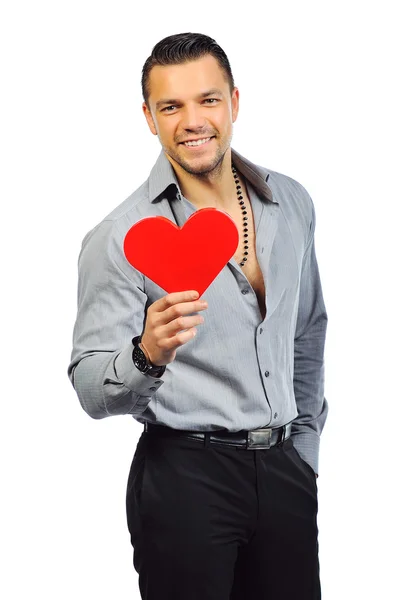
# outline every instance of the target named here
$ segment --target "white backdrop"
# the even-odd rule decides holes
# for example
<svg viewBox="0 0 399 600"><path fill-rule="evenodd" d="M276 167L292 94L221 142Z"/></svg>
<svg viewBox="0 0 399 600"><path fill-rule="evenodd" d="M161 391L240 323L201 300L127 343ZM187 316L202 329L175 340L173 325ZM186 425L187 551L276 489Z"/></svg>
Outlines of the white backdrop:
<svg viewBox="0 0 399 600"><path fill-rule="evenodd" d="M329 320L326 347L326 396L331 407L321 444L319 488L320 561L324 600L394 598L397 593L397 476L398 364L397 207L398 123L397 58L399 51L393 2L344 1L176 3L85 0L4 2L0 14L1 95L2 308L1 531L2 558L1 597L7 600L38 598L42 600L139 599L139 592L125 516L125 488L130 464L142 427L129 416L94 421L85 414L67 377L76 309L77 260L83 235L145 180L160 150L158 139L150 134L141 111L140 69L155 43L167 35L187 31L203 32L215 38L228 55L241 96L240 113L234 129L233 147L253 161L296 178L309 190L316 207L316 248Z"/></svg>

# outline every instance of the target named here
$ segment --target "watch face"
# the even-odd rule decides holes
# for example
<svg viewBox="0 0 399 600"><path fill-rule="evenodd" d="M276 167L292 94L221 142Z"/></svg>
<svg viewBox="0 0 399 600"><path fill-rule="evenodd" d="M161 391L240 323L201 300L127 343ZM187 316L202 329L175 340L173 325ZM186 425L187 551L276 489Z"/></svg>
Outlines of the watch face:
<svg viewBox="0 0 399 600"><path fill-rule="evenodd" d="M135 365L140 371L144 372L149 369L148 368L148 367L145 355L141 349L137 346L133 348L133 361Z"/></svg>

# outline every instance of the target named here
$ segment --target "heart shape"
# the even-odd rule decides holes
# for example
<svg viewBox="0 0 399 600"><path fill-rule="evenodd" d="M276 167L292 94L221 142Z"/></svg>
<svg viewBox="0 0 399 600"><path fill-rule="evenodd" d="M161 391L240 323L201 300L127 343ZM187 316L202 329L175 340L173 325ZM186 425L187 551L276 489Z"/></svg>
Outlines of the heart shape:
<svg viewBox="0 0 399 600"><path fill-rule="evenodd" d="M235 253L239 240L239 234L233 219L226 213L216 208L204 208L197 211L189 217L183 226L179 227L167 218L160 216L143 218L130 228L124 239L124 251L126 258L130 264L161 287L168 293L190 290L197 290L200 297Z"/></svg>

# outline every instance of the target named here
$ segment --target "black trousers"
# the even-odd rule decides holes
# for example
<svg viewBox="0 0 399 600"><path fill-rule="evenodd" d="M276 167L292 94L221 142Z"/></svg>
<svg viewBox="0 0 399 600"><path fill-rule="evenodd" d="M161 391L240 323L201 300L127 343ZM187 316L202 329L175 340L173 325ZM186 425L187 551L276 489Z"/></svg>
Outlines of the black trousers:
<svg viewBox="0 0 399 600"><path fill-rule="evenodd" d="M126 499L127 521L133 548L133 564L138 573L141 597L145 600L316 600L321 598L319 574L317 513L318 505L316 478L311 468L296 451L290 438L281 445L266 449L247 450L210 445L181 438L163 438L144 431L138 442L128 478Z"/></svg>

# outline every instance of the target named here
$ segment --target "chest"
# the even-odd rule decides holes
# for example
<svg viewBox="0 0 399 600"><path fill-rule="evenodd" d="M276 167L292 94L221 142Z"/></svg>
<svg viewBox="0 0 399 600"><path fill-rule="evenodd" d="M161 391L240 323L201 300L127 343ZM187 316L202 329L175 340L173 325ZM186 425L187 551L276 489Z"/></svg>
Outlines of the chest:
<svg viewBox="0 0 399 600"><path fill-rule="evenodd" d="M245 226L246 231L244 231L242 211L240 209L230 213L237 227L239 234L239 243L236 251L234 255L235 260L242 270L254 291L257 297L260 311L264 320L266 314L265 301L265 284L262 272L256 254L256 238L254 218L249 200L246 203L246 208L248 219ZM242 266L244 256L247 259ZM244 237L246 233L248 237Z"/></svg>

